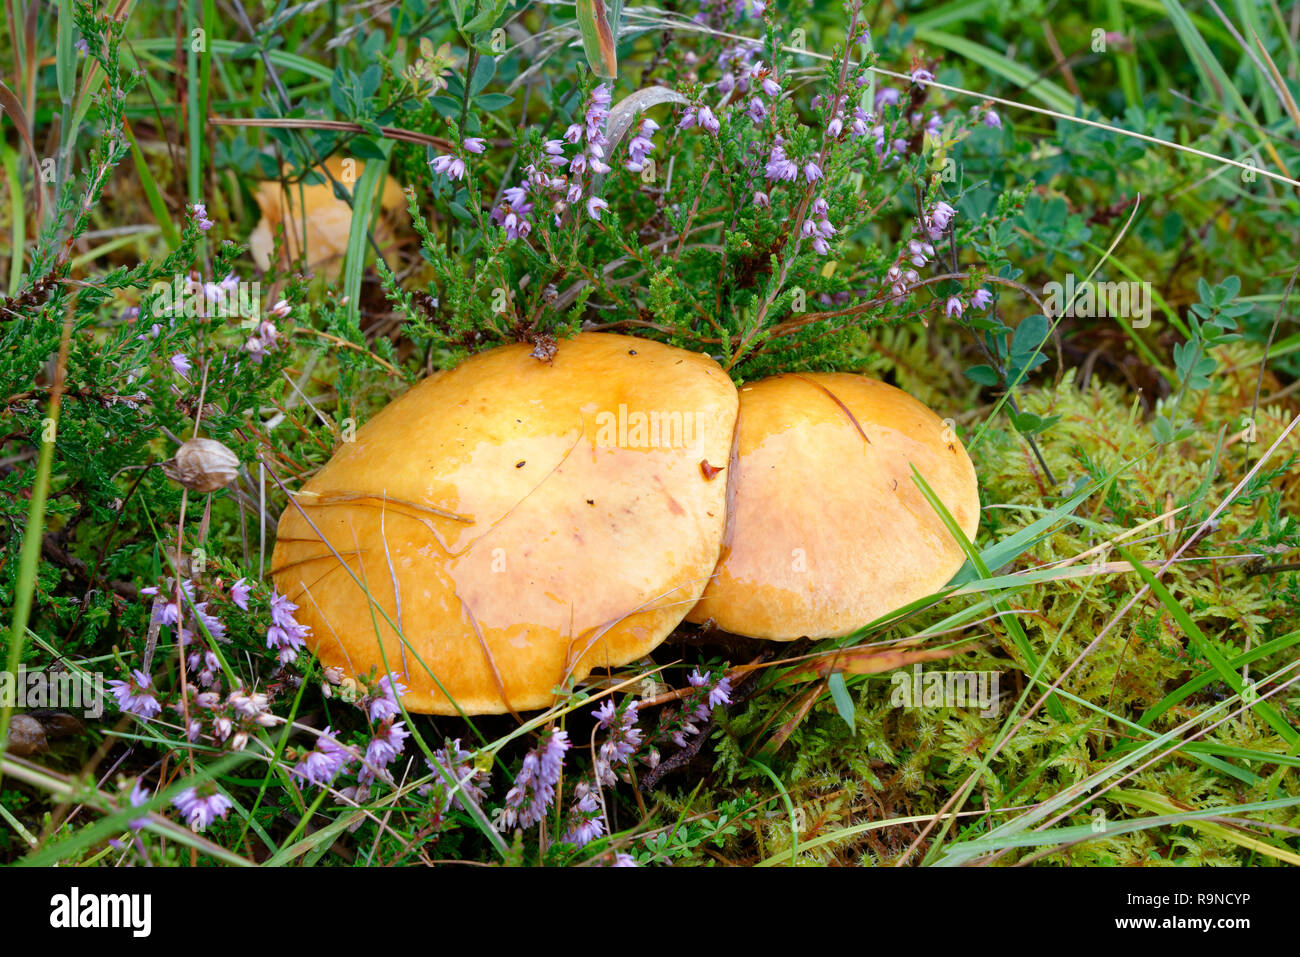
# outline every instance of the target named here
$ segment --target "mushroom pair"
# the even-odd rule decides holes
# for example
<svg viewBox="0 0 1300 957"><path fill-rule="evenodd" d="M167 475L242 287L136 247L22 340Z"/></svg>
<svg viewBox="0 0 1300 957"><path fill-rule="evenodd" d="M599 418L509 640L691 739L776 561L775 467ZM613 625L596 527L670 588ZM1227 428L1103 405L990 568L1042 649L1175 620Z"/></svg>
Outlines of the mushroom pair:
<svg viewBox="0 0 1300 957"><path fill-rule="evenodd" d="M968 537L977 529L979 506L973 465L956 439L927 407L887 384L848 374L784 374L737 389L712 358L654 342L610 334L585 333L560 343L550 362L534 358L527 344L500 346L421 382L374 416L295 497L282 515L271 571L277 588L295 603L321 661L355 676L396 672L410 689L403 702L411 711L441 714L499 713L548 707L562 690L597 668L615 668L647 654L683 620L711 621L730 632L775 640L840 635L940 588L960 566L964 554L910 477L915 465Z"/></svg>

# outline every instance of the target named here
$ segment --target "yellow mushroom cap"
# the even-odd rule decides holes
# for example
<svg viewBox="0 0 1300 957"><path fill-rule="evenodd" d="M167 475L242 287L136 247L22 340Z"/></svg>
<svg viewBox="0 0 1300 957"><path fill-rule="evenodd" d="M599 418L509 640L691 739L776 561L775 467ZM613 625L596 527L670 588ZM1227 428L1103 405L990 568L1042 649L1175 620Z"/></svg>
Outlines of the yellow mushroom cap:
<svg viewBox="0 0 1300 957"><path fill-rule="evenodd" d="M964 553L913 481L910 465L915 465L967 536L973 537L979 522L979 497L974 467L958 439L930 409L904 392L880 381L841 372L779 375L742 387L728 531L716 574L688 620L709 621L732 633L777 640L843 635L942 587L963 563Z"/></svg>
<svg viewBox="0 0 1300 957"><path fill-rule="evenodd" d="M558 343L552 362L539 360L524 343L492 349L419 383L370 420L287 505L280 522L272 572L276 587L298 606L297 620L313 629L310 640L323 663L354 675L396 673L408 687L407 709L432 713L498 713L550 706L556 685L640 658L661 642L699 598L719 555L725 523L726 473L708 474L729 460L737 408L737 391L723 370L709 357L633 337L588 333Z"/></svg>
<svg viewBox="0 0 1300 957"><path fill-rule="evenodd" d="M277 226L284 225L285 243L282 252L287 262L297 259L303 246L304 232L308 267L330 276L338 276L350 235L353 212L350 205L335 195L333 182L326 176L324 181L312 184L291 184L287 190L279 181L262 182L253 196L263 215L249 237L250 255L262 271L270 267ZM354 194L365 168L365 162L332 155L324 161L324 166L335 181ZM399 183L391 176L386 176L380 198L381 212L391 215L405 206L405 196ZM381 216L374 221L373 234L381 245L392 237L393 230L388 218Z"/></svg>

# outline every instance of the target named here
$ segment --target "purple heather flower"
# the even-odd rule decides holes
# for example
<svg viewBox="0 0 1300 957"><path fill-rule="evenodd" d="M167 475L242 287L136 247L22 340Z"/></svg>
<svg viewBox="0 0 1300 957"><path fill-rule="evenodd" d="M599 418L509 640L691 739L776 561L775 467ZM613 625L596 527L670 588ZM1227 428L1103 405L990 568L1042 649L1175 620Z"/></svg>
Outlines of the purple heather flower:
<svg viewBox="0 0 1300 957"><path fill-rule="evenodd" d="M937 201L926 217L926 227L929 235L932 240L940 239L953 220L956 212L952 206L943 201Z"/></svg>
<svg viewBox="0 0 1300 957"><path fill-rule="evenodd" d="M248 611L248 600L251 590L244 577L234 583L231 587L231 599L235 605L244 611Z"/></svg>
<svg viewBox="0 0 1300 957"><path fill-rule="evenodd" d="M767 109L763 102L757 97L752 97L746 110L746 114L753 123L760 124L766 117L767 113Z"/></svg>
<svg viewBox="0 0 1300 957"><path fill-rule="evenodd" d="M810 184L824 177L821 169L815 162L810 160L804 165L803 172L806 180Z"/></svg>
<svg viewBox="0 0 1300 957"><path fill-rule="evenodd" d="M929 71L922 68L918 68L912 72L911 77L912 82L921 85L934 80L933 74Z"/></svg>
<svg viewBox="0 0 1300 957"><path fill-rule="evenodd" d="M177 353L171 357L170 362L172 367L175 372L185 378L188 378L188 374L192 369L192 364L188 358L182 353Z"/></svg>
<svg viewBox="0 0 1300 957"><path fill-rule="evenodd" d="M950 296L945 304L945 313L950 318L960 318L963 313L964 309L962 302L957 296Z"/></svg>
<svg viewBox="0 0 1300 957"><path fill-rule="evenodd" d="M505 828L526 828L539 823L554 800L554 792L562 771L564 754L571 745L564 730L555 730L546 735L537 748L526 753L513 787L507 794L500 820Z"/></svg>
<svg viewBox="0 0 1300 957"><path fill-rule="evenodd" d="M645 118L640 125L637 134L630 140L628 148L628 159L625 164L625 168L632 172L640 172L644 167L648 154L654 150L654 144L651 138L658 128L658 124L653 119Z"/></svg>
<svg viewBox="0 0 1300 957"><path fill-rule="evenodd" d="M993 129L1000 129L1002 125L999 115L993 110L989 109L984 115L983 122L986 127Z"/></svg>
<svg viewBox="0 0 1300 957"><path fill-rule="evenodd" d="M198 228L202 231L207 231L211 229L215 222L208 218L205 204L193 204L189 208L192 215L197 221Z"/></svg>
<svg viewBox="0 0 1300 957"><path fill-rule="evenodd" d="M193 607L195 616L205 629L210 637L216 640L225 640L226 626L215 616L208 612L208 601L195 603ZM188 635L182 635L182 643L187 644L192 636Z"/></svg>
<svg viewBox="0 0 1300 957"><path fill-rule="evenodd" d="M753 194L752 201L756 207L765 208L770 207L770 198L767 193L761 191L757 191Z"/></svg>
<svg viewBox="0 0 1300 957"><path fill-rule="evenodd" d="M718 134L720 130L720 122L708 106L702 106L699 108L698 119L699 125L708 132L714 135Z"/></svg>
<svg viewBox="0 0 1300 957"><path fill-rule="evenodd" d="M765 168L765 175L767 179L778 181L794 181L798 175L798 165L787 157L781 144L776 142L772 148L769 159Z"/></svg>
<svg viewBox="0 0 1300 957"><path fill-rule="evenodd" d="M641 745L643 740L642 732L635 726L637 720L636 703L630 700L621 712L608 698L592 715L596 718L600 729L609 731L609 735L600 747L595 764L596 775L601 782L609 786L617 785L617 779L613 771L613 764L627 764L632 756Z"/></svg>
<svg viewBox="0 0 1300 957"><path fill-rule="evenodd" d="M827 134L833 139L838 139L843 130L843 116L837 115L832 118L827 127Z"/></svg>
<svg viewBox="0 0 1300 957"><path fill-rule="evenodd" d="M600 212L609 208L607 201L599 197L592 196L587 202L586 207L588 215L596 221L600 221Z"/></svg>
<svg viewBox="0 0 1300 957"><path fill-rule="evenodd" d="M369 783L374 777L377 771L381 771L398 758L405 746L405 741L410 735L401 721L384 723L367 746L364 762L358 774L358 780L362 783Z"/></svg>
<svg viewBox="0 0 1300 957"><path fill-rule="evenodd" d="M430 770L435 772L433 781L444 786L442 811L446 811L450 805L466 809L466 804L462 800L462 795L471 802L480 803L487 797L477 780L482 775L485 779L489 774L480 770L471 763L472 753L461 748L460 738L449 741L446 747L433 751L433 757L438 766L450 773L459 783L459 789L452 795L452 787L448 785L443 775L430 763Z"/></svg>
<svg viewBox="0 0 1300 957"><path fill-rule="evenodd" d="M571 811L571 822L563 840L581 848L604 833L604 822L599 801L595 792L586 781L582 781L574 788L575 802Z"/></svg>
<svg viewBox="0 0 1300 957"><path fill-rule="evenodd" d="M129 795L129 802L132 807L139 807L148 802L150 795L150 790L144 784L142 779L137 779ZM132 831L138 831L144 828L148 822L147 816L131 820L128 825Z"/></svg>
<svg viewBox="0 0 1300 957"><path fill-rule="evenodd" d="M971 303L972 307L982 310L986 309L993 299L991 292L985 288L981 287L974 292L971 297Z"/></svg>
<svg viewBox="0 0 1300 957"><path fill-rule="evenodd" d="M728 678L724 676L719 681L709 693L708 703L711 708L721 705L731 705L731 693L732 689Z"/></svg>
<svg viewBox="0 0 1300 957"><path fill-rule="evenodd" d="M886 105L895 105L899 102L900 92L896 88L890 87L883 87L877 90L873 103L873 109L879 110Z"/></svg>
<svg viewBox="0 0 1300 957"><path fill-rule="evenodd" d="M713 677L712 673L702 675L697 667L688 677L689 684L694 688L708 688L706 701L701 703L693 713L698 720L703 720L707 718L709 710L719 705L731 704L730 694L732 689L729 680L725 675L716 682L711 684ZM698 733L692 724L687 724L683 729L687 734Z"/></svg>
<svg viewBox="0 0 1300 957"><path fill-rule="evenodd" d="M435 174L448 176L454 180L461 180L465 176L466 166L464 160L457 156L445 155L438 155L431 162L432 169Z"/></svg>
<svg viewBox="0 0 1300 957"><path fill-rule="evenodd" d="M761 81L761 87L764 93L770 97L774 97L778 95L780 91L780 86L776 79L772 76L768 75Z"/></svg>
<svg viewBox="0 0 1300 957"><path fill-rule="evenodd" d="M291 773L301 778L308 783L323 786L330 784L339 773L350 763L354 756L348 749L333 738L331 729L328 725L317 737L316 747L302 758L294 767Z"/></svg>
<svg viewBox="0 0 1300 957"><path fill-rule="evenodd" d="M202 285L203 296L209 302L218 303L225 302L230 294L238 290L240 279L232 272L219 282L207 282Z"/></svg>
<svg viewBox="0 0 1300 957"><path fill-rule="evenodd" d="M872 115L859 106L855 106L853 110L853 117L850 127L852 137L856 138L861 137L866 135L870 126L874 119Z"/></svg>
<svg viewBox="0 0 1300 957"><path fill-rule="evenodd" d="M486 148L485 140L480 137L467 137L462 140L462 148L470 153L477 154L482 154Z"/></svg>
<svg viewBox="0 0 1300 957"><path fill-rule="evenodd" d="M215 792L205 796L200 796L196 788L191 787L184 790L173 799L173 804L187 820L188 825L194 832L201 832L214 820L225 817L232 806L232 802L222 794Z"/></svg>
<svg viewBox="0 0 1300 957"><path fill-rule="evenodd" d="M151 689L151 677L136 668L131 673L128 681L116 680L108 682L108 686L115 699L120 710L146 720L152 719L162 712L162 708Z"/></svg>
<svg viewBox="0 0 1300 957"><path fill-rule="evenodd" d="M408 691L407 687L400 682L394 674L388 673L376 682L377 693L361 702L372 722L381 723L393 720L401 714L398 699Z"/></svg>
<svg viewBox="0 0 1300 957"><path fill-rule="evenodd" d="M244 718L259 719L267 713L269 706L267 695L257 692L245 692L241 686L231 691L226 701L233 709L237 716Z"/></svg>
<svg viewBox="0 0 1300 957"><path fill-rule="evenodd" d="M304 647L306 638L312 633L310 627L298 624L292 614L299 607L273 588L273 592L271 600L272 624L267 632L266 641L268 649L277 649L280 663L287 664L296 660L298 651Z"/></svg>

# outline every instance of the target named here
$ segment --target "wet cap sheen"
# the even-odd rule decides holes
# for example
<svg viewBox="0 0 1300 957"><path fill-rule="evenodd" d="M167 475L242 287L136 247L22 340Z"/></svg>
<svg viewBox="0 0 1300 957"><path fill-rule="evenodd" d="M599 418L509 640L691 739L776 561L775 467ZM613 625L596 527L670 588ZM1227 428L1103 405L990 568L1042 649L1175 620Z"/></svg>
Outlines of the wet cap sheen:
<svg viewBox="0 0 1300 957"><path fill-rule="evenodd" d="M929 408L902 391L877 380L845 373L783 374L742 387L729 525L717 573L688 620L709 621L732 633L779 641L844 635L896 609L941 589L962 565L965 554L913 481L909 463L917 468L969 539L975 535L979 519L978 489L973 464L957 438Z"/></svg>
<svg viewBox="0 0 1300 957"><path fill-rule="evenodd" d="M559 342L551 362L536 358L526 343L495 348L423 381L382 410L285 506L271 571L277 588L299 607L295 618L312 629L310 641L322 662L356 676L393 671L410 690L402 701L411 711L441 714L499 713L548 707L556 686L585 678L594 667L617 667L645 655L666 637L698 599L719 556L725 520L726 477L738 402L735 386L713 359L654 342L610 334L587 333Z"/></svg>

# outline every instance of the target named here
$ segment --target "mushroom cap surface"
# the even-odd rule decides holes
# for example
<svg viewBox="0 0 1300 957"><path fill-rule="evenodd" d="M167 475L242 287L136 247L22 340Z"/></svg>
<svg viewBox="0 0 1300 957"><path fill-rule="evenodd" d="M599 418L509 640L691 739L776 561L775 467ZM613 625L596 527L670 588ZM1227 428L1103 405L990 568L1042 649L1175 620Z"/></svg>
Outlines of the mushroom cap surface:
<svg viewBox="0 0 1300 957"><path fill-rule="evenodd" d="M393 671L410 690L403 702L411 711L442 714L500 713L548 707L558 684L585 678L594 667L617 667L643 656L662 641L700 597L719 555L725 523L726 472L709 477L702 464L725 466L731 451L738 401L735 385L711 358L654 342L611 334L586 333L558 342L552 362L535 358L525 343L495 348L424 380L376 414L287 505L280 522L272 572L277 589L299 606L295 618L313 630L309 641L324 664L357 676Z"/></svg>
<svg viewBox="0 0 1300 957"><path fill-rule="evenodd" d="M736 460L731 477L729 524L717 571L688 621L713 623L734 634L777 640L843 636L894 610L940 589L962 565L965 555L911 477L913 463L970 539L979 522L979 495L974 467L960 442L936 414L909 394L877 380L846 373L801 373L775 376L741 387Z"/></svg>
<svg viewBox="0 0 1300 957"><path fill-rule="evenodd" d="M287 190L279 181L263 181L253 195L262 215L249 237L250 255L261 270L270 268L276 228L283 224L286 233L281 266L287 266L297 259L303 246L305 220L305 243L308 267L336 277L341 268L350 234L353 213L350 205L335 195L333 183L326 177L324 181L311 184L291 184ZM391 176L386 176L380 198L381 209L387 216L376 217L372 230L378 243L386 243L394 233L388 217L404 206L405 196L399 183ZM340 156L330 156L323 161L331 176L353 194L365 170L365 161L346 159Z"/></svg>

